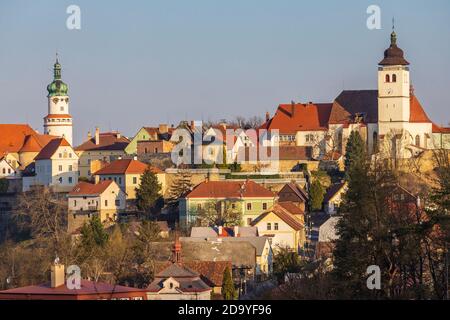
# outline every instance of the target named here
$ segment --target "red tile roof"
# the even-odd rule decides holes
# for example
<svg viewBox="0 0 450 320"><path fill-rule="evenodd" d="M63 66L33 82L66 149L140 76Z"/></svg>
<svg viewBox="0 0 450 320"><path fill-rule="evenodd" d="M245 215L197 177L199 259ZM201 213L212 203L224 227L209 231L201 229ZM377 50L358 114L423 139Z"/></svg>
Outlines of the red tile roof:
<svg viewBox="0 0 450 320"><path fill-rule="evenodd" d="M112 162L108 165L98 171L93 174L95 175L112 175L135 174L143 174L148 167L148 165L140 161L131 159L123 159L117 160ZM155 174L163 172L159 168L151 167L151 169Z"/></svg>
<svg viewBox="0 0 450 320"><path fill-rule="evenodd" d="M70 145L65 138L58 138L49 142L39 153L35 158L34 160L43 160L50 159L57 151L60 147L70 147Z"/></svg>
<svg viewBox="0 0 450 320"><path fill-rule="evenodd" d="M292 202L290 201L286 201L284 202L278 202L278 204L290 213L294 215L304 215L304 211Z"/></svg>
<svg viewBox="0 0 450 320"><path fill-rule="evenodd" d="M279 204L275 204L271 209L265 212L258 217L252 222L252 226L256 225L269 214L273 213L276 215L287 224L292 228L297 231L302 229L304 226L301 220L300 220L282 206Z"/></svg>
<svg viewBox="0 0 450 320"><path fill-rule="evenodd" d="M3 291L0 291L0 299L2 295L62 295L69 296L86 295L109 294L114 294L138 292L145 292L145 290L136 288L128 287L117 285L111 285L106 283L89 281L87 280L81 280L81 289L68 289L65 284L55 288L51 287L49 283L39 285L22 287Z"/></svg>
<svg viewBox="0 0 450 320"><path fill-rule="evenodd" d="M450 135L450 128L443 127L439 126L434 123L432 125L432 132L435 133L449 133Z"/></svg>
<svg viewBox="0 0 450 320"><path fill-rule="evenodd" d="M95 142L95 137L88 140L79 146L74 149L77 151L101 151L105 150L118 151L123 151L127 146L131 142L127 138L120 135L117 133L112 132L108 133L100 133L99 138L99 143L97 146Z"/></svg>
<svg viewBox="0 0 450 320"><path fill-rule="evenodd" d="M426 113L418 100L415 96L411 96L410 101L410 117L409 121L411 122L420 123L431 123L431 121L428 117Z"/></svg>
<svg viewBox="0 0 450 320"><path fill-rule="evenodd" d="M274 198L275 194L271 191L250 180L244 182L226 181L207 181L200 184L193 189L185 198L257 198Z"/></svg>
<svg viewBox="0 0 450 320"><path fill-rule="evenodd" d="M98 182L100 183L94 184L85 182L81 182L76 185L70 193L69 191L69 196L91 195L99 195L103 193L110 185L114 183L112 180L107 180L103 181Z"/></svg>
<svg viewBox="0 0 450 320"><path fill-rule="evenodd" d="M273 118L266 122L266 126L260 128L271 130L278 129L280 134L294 134L298 131L326 131L331 110L332 104L302 104L299 103L295 104L283 104L279 106Z"/></svg>
<svg viewBox="0 0 450 320"><path fill-rule="evenodd" d="M57 137L47 135L39 134L28 125L26 124L0 124L0 152L7 153L17 153L22 151L21 149L23 148L28 136L33 136L36 140L36 144L40 146L39 150L34 152L38 152L51 140ZM33 147L33 150L36 150L36 147Z"/></svg>

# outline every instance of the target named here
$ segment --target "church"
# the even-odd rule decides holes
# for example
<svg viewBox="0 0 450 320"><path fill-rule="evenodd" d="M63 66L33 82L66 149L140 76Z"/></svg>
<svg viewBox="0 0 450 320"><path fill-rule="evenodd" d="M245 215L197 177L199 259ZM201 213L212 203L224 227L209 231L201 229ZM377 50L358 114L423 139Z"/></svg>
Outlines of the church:
<svg viewBox="0 0 450 320"><path fill-rule="evenodd" d="M389 48L385 50L383 59L378 63L378 90L345 90L331 103L318 104L310 102L305 104L292 102L280 105L272 118L267 113L266 121L260 129L279 130L275 143L281 146L309 147L315 158L319 159L330 158L329 154L344 154L346 142L351 132L357 130L366 142L369 153L379 155L383 158L408 159L416 156L426 150L443 148L450 149L450 128L441 127L430 120L417 97L411 84L409 63L405 58L403 50L398 47L396 32L392 31Z"/></svg>

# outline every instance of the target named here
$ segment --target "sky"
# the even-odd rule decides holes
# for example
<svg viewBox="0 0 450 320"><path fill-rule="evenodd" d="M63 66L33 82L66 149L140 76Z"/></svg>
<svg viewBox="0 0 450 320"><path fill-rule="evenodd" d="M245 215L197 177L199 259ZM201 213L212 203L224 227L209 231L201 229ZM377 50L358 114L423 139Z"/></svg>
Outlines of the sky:
<svg viewBox="0 0 450 320"><path fill-rule="evenodd" d="M332 102L342 90L377 89L377 65L389 43L393 16L399 44L411 65L411 77L416 94L432 120L439 124L447 124L450 120L450 103L447 95L450 87L450 1L446 0L369 0L323 0L311 1L287 0L167 0L89 1L85 0L0 0L0 123L28 123L34 128L43 131L43 118L47 113L47 86L52 80L52 70L57 50L63 69L63 80L69 85L70 111L74 119L74 141L76 145L86 140L87 132L99 126L101 131L118 130L131 137L143 126L177 123L181 120L209 120L232 119L237 116L264 116L267 111L273 114L280 103L299 102ZM66 27L67 7L73 4L81 8L81 30L70 30ZM366 23L370 15L366 12L369 5L378 5L381 10L381 30L368 30Z"/></svg>

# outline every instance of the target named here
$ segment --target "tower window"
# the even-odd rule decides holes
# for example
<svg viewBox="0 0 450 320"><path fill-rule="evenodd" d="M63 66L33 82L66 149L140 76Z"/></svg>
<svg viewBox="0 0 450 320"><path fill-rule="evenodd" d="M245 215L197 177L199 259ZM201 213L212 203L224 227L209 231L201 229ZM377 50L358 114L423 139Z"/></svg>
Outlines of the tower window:
<svg viewBox="0 0 450 320"><path fill-rule="evenodd" d="M395 82L393 83L397 82L397 78L396 74L393 74L392 77L392 82Z"/></svg>
<svg viewBox="0 0 450 320"><path fill-rule="evenodd" d="M418 147L420 147L420 136L418 135L416 135L415 140L415 145Z"/></svg>
<svg viewBox="0 0 450 320"><path fill-rule="evenodd" d="M60 107L60 111L64 111L64 107Z"/></svg>
<svg viewBox="0 0 450 320"><path fill-rule="evenodd" d="M385 82L389 83L390 81L390 76L391 75L387 74L385 80Z"/></svg>

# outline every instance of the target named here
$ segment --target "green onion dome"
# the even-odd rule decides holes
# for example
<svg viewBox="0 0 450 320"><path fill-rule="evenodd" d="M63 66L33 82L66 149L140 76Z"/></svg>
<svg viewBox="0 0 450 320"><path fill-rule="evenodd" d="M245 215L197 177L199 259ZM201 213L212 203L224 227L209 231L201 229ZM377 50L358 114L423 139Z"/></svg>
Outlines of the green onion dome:
<svg viewBox="0 0 450 320"><path fill-rule="evenodd" d="M68 86L61 79L61 66L58 60L59 59L56 59L56 63L54 65L54 81L47 86L48 96L48 97L57 96L67 96L68 92Z"/></svg>

